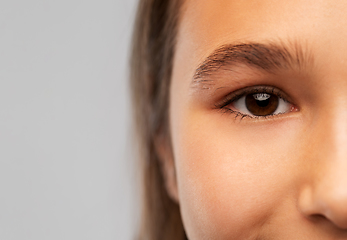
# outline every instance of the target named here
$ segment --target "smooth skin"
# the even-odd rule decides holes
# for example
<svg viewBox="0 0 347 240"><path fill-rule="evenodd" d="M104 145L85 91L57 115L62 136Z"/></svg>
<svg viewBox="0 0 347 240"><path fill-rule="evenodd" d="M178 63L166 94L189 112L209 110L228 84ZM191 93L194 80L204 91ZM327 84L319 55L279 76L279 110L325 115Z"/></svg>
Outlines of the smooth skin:
<svg viewBox="0 0 347 240"><path fill-rule="evenodd" d="M168 192L179 203L185 229L190 240L216 239L289 239L347 239L347 1L323 0L241 0L185 0L181 14L170 93L170 119L171 147L165 147L165 173L168 179ZM270 72L241 63L231 66L227 65L211 74L212 85L205 85L192 82L196 70L207 57L221 46L250 43L284 45L294 53L299 48L304 56L299 64ZM228 113L216 107L216 103L232 92L243 88L264 85L279 89L287 96L292 108L285 113L264 118L240 117L237 113L238 109ZM234 108L231 103L228 108Z"/></svg>

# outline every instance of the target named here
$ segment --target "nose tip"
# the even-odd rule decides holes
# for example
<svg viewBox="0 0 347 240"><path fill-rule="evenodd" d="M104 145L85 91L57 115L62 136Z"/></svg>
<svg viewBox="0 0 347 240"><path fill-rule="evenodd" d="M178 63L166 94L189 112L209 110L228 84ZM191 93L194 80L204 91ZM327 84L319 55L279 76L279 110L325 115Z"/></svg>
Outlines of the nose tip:
<svg viewBox="0 0 347 240"><path fill-rule="evenodd" d="M322 209L322 214L335 225L339 228L347 230L347 192L339 192L341 193L330 194L330 198L328 194L327 193L325 204L321 207Z"/></svg>
<svg viewBox="0 0 347 240"><path fill-rule="evenodd" d="M330 188L323 191L313 191L312 189L308 189L304 190L300 198L299 206L303 214L309 217L320 216L324 218L328 221L332 223L336 228L343 230L347 230L347 188L342 189Z"/></svg>

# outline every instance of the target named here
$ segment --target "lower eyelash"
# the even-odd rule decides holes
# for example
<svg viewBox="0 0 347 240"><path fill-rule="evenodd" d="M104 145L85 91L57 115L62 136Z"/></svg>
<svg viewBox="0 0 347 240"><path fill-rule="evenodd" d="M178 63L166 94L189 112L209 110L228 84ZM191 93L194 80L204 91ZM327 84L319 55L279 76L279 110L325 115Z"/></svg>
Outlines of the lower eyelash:
<svg viewBox="0 0 347 240"><path fill-rule="evenodd" d="M245 119L243 118L248 118L258 120L263 119L267 119L284 114L284 113L273 114L264 116L253 116L241 113L241 112L234 110L231 109L227 107L217 109L223 114L233 114L234 116L234 120L240 119L241 120Z"/></svg>
<svg viewBox="0 0 347 240"><path fill-rule="evenodd" d="M232 114L233 114L235 119L240 118L240 120L244 119L245 118L252 118L250 119L259 118L257 117L253 117L251 116L246 114L242 114L242 113L231 109L226 107L224 107L219 109L222 113L223 114L227 114L225 113Z"/></svg>

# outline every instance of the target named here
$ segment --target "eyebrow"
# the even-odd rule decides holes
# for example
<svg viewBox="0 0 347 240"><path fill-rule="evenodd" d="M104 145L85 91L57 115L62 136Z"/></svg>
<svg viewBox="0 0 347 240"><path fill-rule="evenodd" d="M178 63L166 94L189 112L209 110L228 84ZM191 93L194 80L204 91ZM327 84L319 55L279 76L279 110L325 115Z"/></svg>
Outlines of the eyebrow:
<svg viewBox="0 0 347 240"><path fill-rule="evenodd" d="M192 83L197 84L205 84L209 85L213 83L210 77L221 70L232 70L233 66L242 64L251 67L257 68L271 73L275 70L288 69L298 70L306 68L308 65L312 65L313 57L308 53L307 49L296 43L292 43L287 45L281 43L253 43L231 44L223 45L214 51L201 63L195 71L193 78Z"/></svg>

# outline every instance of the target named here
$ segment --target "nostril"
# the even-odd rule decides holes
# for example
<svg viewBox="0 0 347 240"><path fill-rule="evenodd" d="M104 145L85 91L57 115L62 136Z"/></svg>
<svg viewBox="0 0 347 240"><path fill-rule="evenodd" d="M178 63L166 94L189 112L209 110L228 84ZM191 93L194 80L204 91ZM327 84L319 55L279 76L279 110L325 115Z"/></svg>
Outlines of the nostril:
<svg viewBox="0 0 347 240"><path fill-rule="evenodd" d="M309 218L311 222L315 223L319 223L327 221L331 222L330 221L330 220L322 214L313 214L307 217Z"/></svg>

